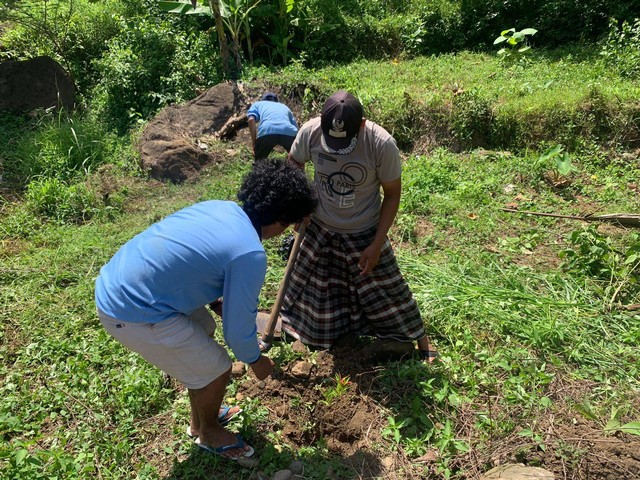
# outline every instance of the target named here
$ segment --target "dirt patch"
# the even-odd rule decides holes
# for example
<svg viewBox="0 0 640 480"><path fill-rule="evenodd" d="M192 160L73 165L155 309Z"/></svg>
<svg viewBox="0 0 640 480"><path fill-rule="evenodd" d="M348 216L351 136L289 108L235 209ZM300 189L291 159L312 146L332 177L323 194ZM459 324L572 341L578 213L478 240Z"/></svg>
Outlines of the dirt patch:
<svg viewBox="0 0 640 480"><path fill-rule="evenodd" d="M371 380L362 365L349 364L349 355L339 355L345 352L322 351L317 353L313 361L298 360L288 364L266 381L257 383L249 379L239 387L238 398L242 400L245 396L261 398L262 404L268 407L272 414L272 423L281 425L286 438L296 445L310 444L322 438L326 438L332 450L352 454L356 443L366 437L378 419L376 408L367 397L360 398L361 390L370 386ZM336 376L345 380L345 391L331 400L327 399L329 390L336 387ZM310 367L306 371L305 364Z"/></svg>
<svg viewBox="0 0 640 480"><path fill-rule="evenodd" d="M246 111L253 102L258 100L266 87L257 84L250 87L232 82L227 82L216 85L189 102L181 105L172 105L162 110L146 127L138 143L142 167L152 178L171 181L176 183L195 178L204 166L224 160L224 149L212 148L213 143L222 140L228 141L231 149L246 147L247 160L252 161L250 133L247 126ZM286 98L281 101L287 104L297 118L300 119L300 103L294 98Z"/></svg>
<svg viewBox="0 0 640 480"><path fill-rule="evenodd" d="M287 363L271 377L263 382L248 379L239 386L236 397L240 401L248 397L260 399L261 405L269 410L269 416L261 428L266 433L270 431L280 431L286 443L296 450L301 447L316 445L323 441L331 453L343 459L345 467L359 473L360 478L413 478L408 473L412 468L400 453L389 456L384 446L388 444L381 434L387 422L386 400L376 395L380 389L377 383L382 362L391 359L393 355L388 354L383 358L364 358L362 354L367 342L362 342L356 347L350 345L333 350L308 353L302 358ZM401 477L397 475L399 465L403 465L404 472Z"/></svg>

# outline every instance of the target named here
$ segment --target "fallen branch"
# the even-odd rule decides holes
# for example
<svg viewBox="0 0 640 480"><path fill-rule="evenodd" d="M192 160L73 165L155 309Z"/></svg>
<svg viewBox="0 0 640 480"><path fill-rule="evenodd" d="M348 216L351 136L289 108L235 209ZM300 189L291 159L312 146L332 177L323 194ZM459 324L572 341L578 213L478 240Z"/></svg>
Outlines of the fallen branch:
<svg viewBox="0 0 640 480"><path fill-rule="evenodd" d="M246 113L231 117L220 129L217 133L218 138L223 139L231 137L238 129L243 127L247 124L248 118Z"/></svg>
<svg viewBox="0 0 640 480"><path fill-rule="evenodd" d="M522 211L514 209L504 208L500 210L511 213L518 213L539 216L577 220L588 222L601 222L613 224L619 226L633 228L640 228L640 214L632 214L622 213L599 215L593 215L579 216L527 211Z"/></svg>

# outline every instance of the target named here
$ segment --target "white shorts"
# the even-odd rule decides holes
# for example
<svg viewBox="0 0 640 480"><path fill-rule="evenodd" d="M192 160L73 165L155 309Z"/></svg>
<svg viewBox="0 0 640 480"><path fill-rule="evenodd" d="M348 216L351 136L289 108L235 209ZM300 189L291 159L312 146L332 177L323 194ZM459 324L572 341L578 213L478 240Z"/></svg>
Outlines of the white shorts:
<svg viewBox="0 0 640 480"><path fill-rule="evenodd" d="M227 351L210 337L216 329L216 322L204 306L189 315L181 315L156 323L138 323L124 322L109 316L98 309L98 317L106 331L127 348L140 354L144 359L180 382L190 389L199 389L206 386L231 368L231 361Z"/></svg>

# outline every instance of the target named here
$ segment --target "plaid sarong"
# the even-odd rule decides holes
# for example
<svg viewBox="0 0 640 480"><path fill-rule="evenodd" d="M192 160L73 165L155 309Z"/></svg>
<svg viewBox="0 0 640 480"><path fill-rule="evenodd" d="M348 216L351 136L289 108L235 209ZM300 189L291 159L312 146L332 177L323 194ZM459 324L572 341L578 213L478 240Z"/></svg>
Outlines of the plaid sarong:
<svg viewBox="0 0 640 480"><path fill-rule="evenodd" d="M329 349L337 338L349 332L359 335L372 335L406 342L419 339L425 335L425 329L416 302L401 274L392 247L387 239L382 250L378 264L369 275L361 276L358 262L364 249L370 245L375 235L376 228L357 234L344 234L329 231L312 222L307 228L283 303L282 312L283 327L286 332L306 344Z"/></svg>

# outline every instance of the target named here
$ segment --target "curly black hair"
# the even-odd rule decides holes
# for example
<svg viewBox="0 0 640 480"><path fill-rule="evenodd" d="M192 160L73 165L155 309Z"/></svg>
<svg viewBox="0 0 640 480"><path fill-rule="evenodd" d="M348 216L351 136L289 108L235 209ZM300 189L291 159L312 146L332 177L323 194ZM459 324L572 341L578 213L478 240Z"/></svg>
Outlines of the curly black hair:
<svg viewBox="0 0 640 480"><path fill-rule="evenodd" d="M242 208L252 221L260 226L264 226L279 222L285 225L299 222L314 211L318 202L315 190L303 171L286 161L271 158L261 160L255 163L252 169L244 178L237 196L242 203Z"/></svg>

